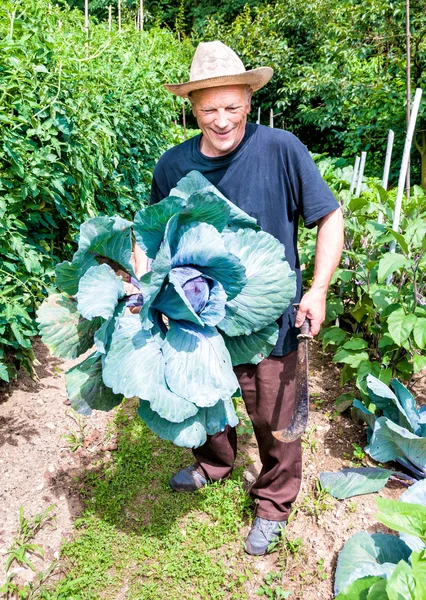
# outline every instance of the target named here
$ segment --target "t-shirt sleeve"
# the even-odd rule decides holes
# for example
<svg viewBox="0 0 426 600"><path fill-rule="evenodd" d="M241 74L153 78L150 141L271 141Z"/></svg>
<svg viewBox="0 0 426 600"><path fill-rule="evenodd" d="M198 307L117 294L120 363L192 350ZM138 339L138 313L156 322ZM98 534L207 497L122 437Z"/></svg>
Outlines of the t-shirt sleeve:
<svg viewBox="0 0 426 600"><path fill-rule="evenodd" d="M302 217L307 228L313 228L318 220L339 208L339 204L328 186L323 179L316 165L305 146L298 139L294 159L294 168L292 168L293 187L296 197L296 201L299 213Z"/></svg>
<svg viewBox="0 0 426 600"><path fill-rule="evenodd" d="M154 169L151 187L150 200L150 204L154 204L159 202L167 196L170 190L165 191L165 188L167 188L167 183L165 174L163 170L161 157L159 161Z"/></svg>

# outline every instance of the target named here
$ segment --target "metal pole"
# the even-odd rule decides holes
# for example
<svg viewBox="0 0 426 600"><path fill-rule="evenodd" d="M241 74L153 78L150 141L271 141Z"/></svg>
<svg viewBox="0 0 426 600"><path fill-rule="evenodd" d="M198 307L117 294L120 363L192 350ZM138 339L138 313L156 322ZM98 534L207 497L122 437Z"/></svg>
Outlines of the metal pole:
<svg viewBox="0 0 426 600"><path fill-rule="evenodd" d="M403 153L400 173L399 177L397 194L392 229L397 232L399 228L402 201L406 179L408 164L412 142L419 108L422 95L422 89L417 87L412 108ZM390 248L391 253L395 251L396 241L392 241Z"/></svg>
<svg viewBox="0 0 426 600"><path fill-rule="evenodd" d="M121 0L118 0L118 30L120 34L121 32Z"/></svg>
<svg viewBox="0 0 426 600"><path fill-rule="evenodd" d="M258 126L260 123L261 109L262 108L258 107L258 115L257 122Z"/></svg>
<svg viewBox="0 0 426 600"><path fill-rule="evenodd" d="M410 121L411 101L411 46L410 23L410 5L409 0L406 0L406 68L407 90L407 107L406 111L407 133ZM408 161L406 179L406 197L408 201L410 194L410 158L409 156Z"/></svg>
<svg viewBox="0 0 426 600"><path fill-rule="evenodd" d="M357 197L359 197L361 190L362 182L364 171L366 159L366 152L362 152L361 155L361 160L359 172L357 185L355 195Z"/></svg>
<svg viewBox="0 0 426 600"><path fill-rule="evenodd" d="M358 172L360 163L360 158L358 155L356 158L352 176L350 187L350 193L352 194L354 191L358 176Z"/></svg>
<svg viewBox="0 0 426 600"><path fill-rule="evenodd" d="M387 191L390 166L392 154L394 138L394 134L393 130L389 130L386 154L384 168L382 180L382 186L385 191ZM381 224L383 223L383 212L379 211L378 216L378 223Z"/></svg>
<svg viewBox="0 0 426 600"><path fill-rule="evenodd" d="M270 112L270 127L273 128L274 128L274 118L273 109L271 109Z"/></svg>
<svg viewBox="0 0 426 600"><path fill-rule="evenodd" d="M143 0L140 0L140 18L139 22L140 26L140 31L143 31L144 27L144 7Z"/></svg>
<svg viewBox="0 0 426 600"><path fill-rule="evenodd" d="M108 7L108 24L109 32L111 32L112 28L112 7L110 4Z"/></svg>

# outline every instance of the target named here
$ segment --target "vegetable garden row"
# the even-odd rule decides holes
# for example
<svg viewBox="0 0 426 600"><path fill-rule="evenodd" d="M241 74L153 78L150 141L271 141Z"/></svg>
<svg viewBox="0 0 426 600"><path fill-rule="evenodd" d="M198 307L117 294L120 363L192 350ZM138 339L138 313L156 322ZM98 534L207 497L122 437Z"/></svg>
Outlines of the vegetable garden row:
<svg viewBox="0 0 426 600"><path fill-rule="evenodd" d="M5 2L0 9L1 62L0 101L0 260L0 378L5 384L17 376L20 366L33 375L32 338L38 333L34 313L53 288L55 266L77 250L78 224L91 217L119 215L125 220L147 203L152 170L161 152L181 139L181 129L175 124L182 110L161 87L162 82L186 79L192 46L187 39L180 44L170 32L154 28L147 33L134 32L133 24L118 34L105 23L93 24L88 44L82 14L52 6L44 0L25 3ZM346 241L341 266L334 275L327 303L327 318L319 337L324 349L341 368L341 386L352 383L354 392L342 394L335 402L339 413L351 408L353 416L367 423L367 452L378 464L395 460L417 479L422 479L401 496L402 502L378 502L381 522L402 533L402 539L360 533L349 541L340 555L334 592L339 599L409 598L420 600L426 598L426 488L426 413L406 388L426 366L426 202L424 189L415 185L404 201L399 233L391 229L397 190L385 191L377 180L368 179L359 198L349 192L353 169L346 160L317 155L315 159L326 182L340 200L346 217ZM321 476L322 486L338 498L379 490L394 473L385 469L366 472L351 471L334 477ZM315 233L304 229L299 242L306 287L313 276ZM74 386L76 404L80 402L79 390Z"/></svg>

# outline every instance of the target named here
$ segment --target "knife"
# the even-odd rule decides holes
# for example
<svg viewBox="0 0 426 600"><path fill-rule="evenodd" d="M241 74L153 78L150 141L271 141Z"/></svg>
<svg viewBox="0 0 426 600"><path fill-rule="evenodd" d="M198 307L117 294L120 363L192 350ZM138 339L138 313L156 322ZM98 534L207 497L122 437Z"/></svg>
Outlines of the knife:
<svg viewBox="0 0 426 600"><path fill-rule="evenodd" d="M292 416L290 424L282 430L272 432L273 436L280 441L285 443L289 443L294 441L301 437L305 431L307 425L309 413L309 397L308 374L308 348L309 340L313 338L310 332L310 320L306 318L302 325L298 336L299 344L297 352L297 361L295 379L295 398Z"/></svg>

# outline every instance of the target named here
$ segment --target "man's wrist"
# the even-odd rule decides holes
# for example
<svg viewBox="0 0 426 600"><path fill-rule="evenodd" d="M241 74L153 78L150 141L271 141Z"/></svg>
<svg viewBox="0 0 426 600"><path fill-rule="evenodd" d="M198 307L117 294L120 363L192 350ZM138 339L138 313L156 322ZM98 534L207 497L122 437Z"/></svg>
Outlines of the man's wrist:
<svg viewBox="0 0 426 600"><path fill-rule="evenodd" d="M325 298L327 294L328 288L328 284L323 283L319 283L314 281L309 291L310 291L318 295L322 295Z"/></svg>

